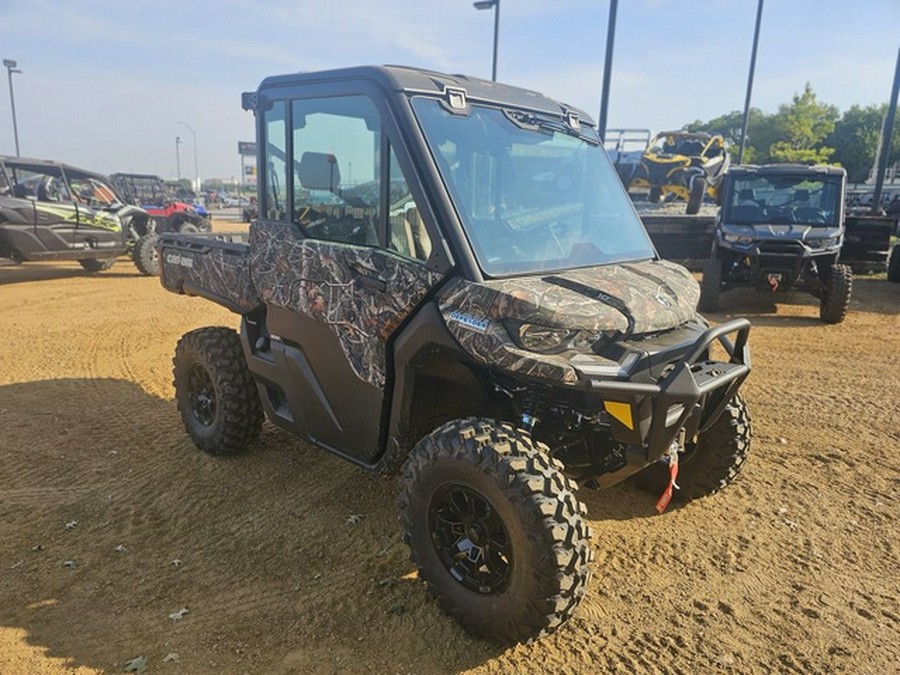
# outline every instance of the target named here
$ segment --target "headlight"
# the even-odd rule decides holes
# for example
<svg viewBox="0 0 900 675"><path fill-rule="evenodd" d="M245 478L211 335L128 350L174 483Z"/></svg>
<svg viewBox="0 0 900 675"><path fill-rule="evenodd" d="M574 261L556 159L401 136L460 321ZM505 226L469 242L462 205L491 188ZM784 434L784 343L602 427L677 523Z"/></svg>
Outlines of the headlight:
<svg viewBox="0 0 900 675"><path fill-rule="evenodd" d="M505 326L517 345L527 350L542 353L555 353L570 349L584 351L589 350L603 335L594 331L578 330L529 323L506 321Z"/></svg>
<svg viewBox="0 0 900 675"><path fill-rule="evenodd" d="M831 237L829 238L813 239L809 239L805 242L808 246L816 248L830 248L838 245L840 237Z"/></svg>
<svg viewBox="0 0 900 675"><path fill-rule="evenodd" d="M749 244L753 242L753 238L746 236L729 233L723 234L723 239L727 242L737 244Z"/></svg>

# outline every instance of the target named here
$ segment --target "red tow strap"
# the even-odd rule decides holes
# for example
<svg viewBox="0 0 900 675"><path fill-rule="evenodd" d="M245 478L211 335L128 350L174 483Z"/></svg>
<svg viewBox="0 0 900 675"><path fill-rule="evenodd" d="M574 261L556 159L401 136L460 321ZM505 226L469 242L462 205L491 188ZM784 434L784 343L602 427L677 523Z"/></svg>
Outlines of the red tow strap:
<svg viewBox="0 0 900 675"><path fill-rule="evenodd" d="M678 457L677 453L673 453L669 459L669 480L668 485L656 504L656 509L661 515L668 506L672 498L674 489L677 489L676 481L678 473Z"/></svg>

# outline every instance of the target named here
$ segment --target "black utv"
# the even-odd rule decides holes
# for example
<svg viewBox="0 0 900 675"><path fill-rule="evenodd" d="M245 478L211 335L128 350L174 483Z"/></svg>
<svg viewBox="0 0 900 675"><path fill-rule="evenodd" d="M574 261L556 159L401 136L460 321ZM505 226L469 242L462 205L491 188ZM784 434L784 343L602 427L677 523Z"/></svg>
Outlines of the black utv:
<svg viewBox="0 0 900 675"><path fill-rule="evenodd" d="M734 287L749 286L766 293L782 293L792 290L808 291L820 299L820 318L828 324L844 321L849 305L852 287L852 269L847 265L838 263L844 236L844 196L846 172L840 167L793 165L733 166L726 174L711 256L704 268L700 306L701 311L718 311L720 293Z"/></svg>
<svg viewBox="0 0 900 675"><path fill-rule="evenodd" d="M420 575L447 612L473 633L502 641L524 641L557 628L572 614L585 592L591 570L591 533L577 486L607 487L636 474L668 504L677 475L679 499L710 495L733 480L749 453L750 421L738 388L749 373L748 322L741 318L713 328L695 312L700 288L686 269L659 259L604 150L594 124L585 113L533 92L478 79L399 67L365 67L267 78L243 102L256 116L260 210L245 242L169 233L160 237L161 282L169 290L215 301L242 315L240 334L223 327L200 328L184 335L174 353L174 381L178 408L189 435L202 450L215 455L238 452L258 435L264 418L365 469L401 473L400 524Z"/></svg>
<svg viewBox="0 0 900 675"><path fill-rule="evenodd" d="M105 176L53 161L0 156L0 264L17 264L28 261L77 260L88 272L99 272L110 268L119 256L129 252L142 275L155 275L158 271L154 236L148 213L141 208L125 204Z"/></svg>

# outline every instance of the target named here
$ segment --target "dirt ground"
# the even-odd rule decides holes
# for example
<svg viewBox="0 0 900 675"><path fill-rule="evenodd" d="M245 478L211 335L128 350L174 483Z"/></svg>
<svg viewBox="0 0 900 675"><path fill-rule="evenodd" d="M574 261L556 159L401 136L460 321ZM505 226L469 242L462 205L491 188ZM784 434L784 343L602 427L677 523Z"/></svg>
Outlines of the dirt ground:
<svg viewBox="0 0 900 675"><path fill-rule="evenodd" d="M267 424L259 441L242 457L214 460L195 449L185 435L173 401L171 357L179 335L201 325L237 326L236 317L206 301L175 296L122 260L109 272L89 276L74 262L0 269L0 592L0 674L123 672L127 661L143 656L149 673L436 673L448 672L895 673L900 659L900 539L897 526L900 483L900 287L878 278L857 277L850 316L842 325L822 325L814 299L790 295L791 305L740 291L725 295L719 320L742 315L750 317L754 370L745 387L755 431L750 461L736 485L717 495L656 516L654 499L628 483L603 492L582 491L595 533L594 575L586 600L564 628L537 643L506 649L469 638L425 596L398 536L395 480L367 474Z"/></svg>

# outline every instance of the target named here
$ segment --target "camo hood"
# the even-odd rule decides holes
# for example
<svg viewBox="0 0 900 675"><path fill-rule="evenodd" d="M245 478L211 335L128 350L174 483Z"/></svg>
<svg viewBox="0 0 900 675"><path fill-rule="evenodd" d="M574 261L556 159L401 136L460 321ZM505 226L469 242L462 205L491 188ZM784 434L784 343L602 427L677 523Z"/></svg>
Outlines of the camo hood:
<svg viewBox="0 0 900 675"><path fill-rule="evenodd" d="M631 335L654 333L675 328L694 318L699 297L699 285L685 268L665 261L643 261L573 270L537 276L487 281L480 284L457 279L444 289L439 298L442 315L451 333L468 353L481 362L530 376L572 384L576 383L577 375L571 364L572 351L548 354L525 350L514 343L503 322L514 321L577 331ZM604 360L600 355L591 355L591 359Z"/></svg>
<svg viewBox="0 0 900 675"><path fill-rule="evenodd" d="M624 334L639 334L675 328L693 317L699 296L699 285L683 267L664 261L644 261L635 263L600 266L530 277L486 281L482 284L458 282L442 294L442 308L456 310L477 320L511 319L548 326L595 331L618 331Z"/></svg>

